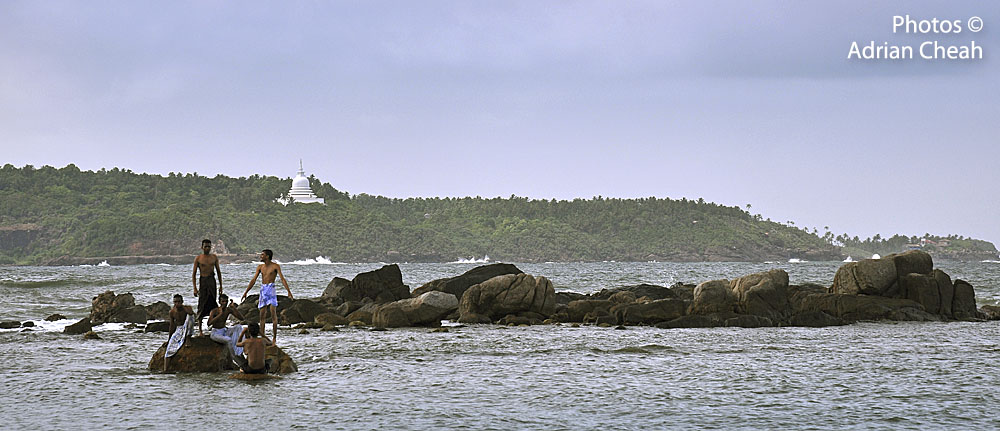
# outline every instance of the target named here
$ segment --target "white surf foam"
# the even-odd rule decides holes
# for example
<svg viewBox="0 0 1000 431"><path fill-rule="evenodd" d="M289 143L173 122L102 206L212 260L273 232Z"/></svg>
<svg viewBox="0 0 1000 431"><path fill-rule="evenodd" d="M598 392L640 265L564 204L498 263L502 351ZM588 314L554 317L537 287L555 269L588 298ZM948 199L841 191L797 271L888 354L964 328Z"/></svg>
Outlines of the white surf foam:
<svg viewBox="0 0 1000 431"><path fill-rule="evenodd" d="M317 256L316 258L301 260L294 261L286 263L292 265L341 265L346 264L341 262L333 262L329 259L323 256Z"/></svg>
<svg viewBox="0 0 1000 431"><path fill-rule="evenodd" d="M481 259L477 259L474 257L468 259L464 259L460 258L458 260L448 263L457 264L480 263L486 263L490 262L490 258L487 254Z"/></svg>

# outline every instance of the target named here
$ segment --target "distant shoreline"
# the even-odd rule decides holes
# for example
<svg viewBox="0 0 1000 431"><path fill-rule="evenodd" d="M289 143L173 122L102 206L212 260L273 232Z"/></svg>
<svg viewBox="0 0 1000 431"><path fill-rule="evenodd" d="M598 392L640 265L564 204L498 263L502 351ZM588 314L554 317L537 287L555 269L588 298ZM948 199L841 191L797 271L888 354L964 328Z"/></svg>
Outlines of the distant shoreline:
<svg viewBox="0 0 1000 431"><path fill-rule="evenodd" d="M118 256L88 257L63 256L41 263L24 265L20 264L9 264L0 266L66 266L97 265L105 262L112 266L119 266L153 264L185 265L192 263L196 254L179 255ZM532 261L497 259L489 262L467 262L471 264L480 264L502 262L527 263L609 263L613 262L622 263L790 263L794 264L828 262L844 262L841 260L831 259L804 260L793 262L782 259L754 260L604 260L585 261L573 260L562 261L558 260ZM217 254L221 264L235 264L254 263L259 261L259 257L255 254ZM409 263L452 264L463 262L449 261L423 261L389 262L382 260L360 260L348 262L336 262L340 264L366 264ZM975 263L991 259L959 259L943 256L935 256L934 261ZM296 258L282 264L287 264L295 260L300 260L309 258ZM854 260L861 260L866 258L859 258Z"/></svg>

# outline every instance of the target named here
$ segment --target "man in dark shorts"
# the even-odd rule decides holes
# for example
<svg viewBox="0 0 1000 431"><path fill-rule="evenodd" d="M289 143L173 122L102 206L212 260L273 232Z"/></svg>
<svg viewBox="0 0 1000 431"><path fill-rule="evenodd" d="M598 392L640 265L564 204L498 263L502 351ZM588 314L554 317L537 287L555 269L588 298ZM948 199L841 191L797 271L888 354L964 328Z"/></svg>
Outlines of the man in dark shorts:
<svg viewBox="0 0 1000 431"><path fill-rule="evenodd" d="M194 286L194 295L199 298L197 311L198 327L200 336L204 336L202 327L203 323L203 319L209 315L211 311L219 307L219 305L216 300L216 295L222 293L222 277L218 259L216 255L210 253L212 248L212 242L208 239L202 240L202 253L195 258L193 267L192 278L192 282ZM218 274L218 292L216 289L216 284L215 275ZM196 276L200 273L200 277Z"/></svg>
<svg viewBox="0 0 1000 431"><path fill-rule="evenodd" d="M265 347L274 343L266 337L260 334L260 326L256 323L250 323L240 336L240 340L237 344L238 347L242 347L246 355L246 363L241 366L241 371L246 374L264 374L268 372L272 361L269 359L265 359Z"/></svg>

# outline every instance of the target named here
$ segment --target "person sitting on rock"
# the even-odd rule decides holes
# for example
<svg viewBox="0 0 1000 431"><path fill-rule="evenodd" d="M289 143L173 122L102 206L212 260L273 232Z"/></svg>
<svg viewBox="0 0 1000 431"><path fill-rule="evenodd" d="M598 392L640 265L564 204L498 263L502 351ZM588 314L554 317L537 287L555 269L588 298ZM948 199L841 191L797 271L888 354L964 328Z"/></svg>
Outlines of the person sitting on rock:
<svg viewBox="0 0 1000 431"><path fill-rule="evenodd" d="M270 371L272 359L265 359L265 347L274 343L269 339L260 333L260 326L256 323L250 323L247 328L241 332L237 346L243 348L246 355L246 364L241 367L241 371L246 374L264 374ZM249 337L244 338L247 333L249 333Z"/></svg>
<svg viewBox="0 0 1000 431"><path fill-rule="evenodd" d="M238 324L227 328L226 324L230 314L240 320L244 319L243 315L239 312L235 304L224 294L219 295L221 305L210 312L208 322L210 330L210 338L214 341L225 345L231 359L241 358L243 353L243 348L236 346L239 337L243 330L243 326Z"/></svg>
<svg viewBox="0 0 1000 431"><path fill-rule="evenodd" d="M163 372L167 371L170 357L174 356L184 343L193 335L194 325L194 311L191 306L184 305L183 298L180 294L175 294L173 298L174 305L169 312L169 336L164 356Z"/></svg>

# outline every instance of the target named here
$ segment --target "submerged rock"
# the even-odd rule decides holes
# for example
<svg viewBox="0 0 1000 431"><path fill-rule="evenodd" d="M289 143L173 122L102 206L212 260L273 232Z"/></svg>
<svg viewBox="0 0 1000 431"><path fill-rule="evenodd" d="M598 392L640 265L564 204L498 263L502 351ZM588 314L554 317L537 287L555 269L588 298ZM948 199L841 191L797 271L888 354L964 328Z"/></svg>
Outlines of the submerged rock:
<svg viewBox="0 0 1000 431"><path fill-rule="evenodd" d="M148 322L144 329L144 332L169 332L169 322L165 321L157 321L155 322Z"/></svg>
<svg viewBox="0 0 1000 431"><path fill-rule="evenodd" d="M75 335L83 334L87 332L92 330L92 324L88 316L75 323L65 327L63 332L66 334Z"/></svg>
<svg viewBox="0 0 1000 431"><path fill-rule="evenodd" d="M62 320L66 319L66 317L60 314L56 313L51 315L50 315L43 320L48 321L55 321Z"/></svg>
<svg viewBox="0 0 1000 431"><path fill-rule="evenodd" d="M88 331L83 335L83 339L88 340L100 340L101 338L97 333L91 330L89 331Z"/></svg>
<svg viewBox="0 0 1000 431"><path fill-rule="evenodd" d="M19 321L4 321L0 322L0 329L10 329L17 328L21 327L21 322Z"/></svg>

